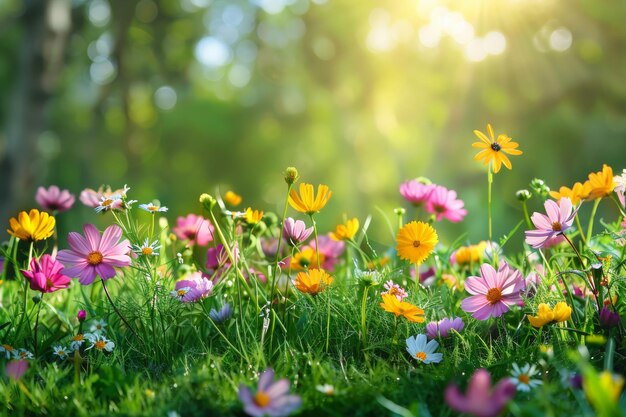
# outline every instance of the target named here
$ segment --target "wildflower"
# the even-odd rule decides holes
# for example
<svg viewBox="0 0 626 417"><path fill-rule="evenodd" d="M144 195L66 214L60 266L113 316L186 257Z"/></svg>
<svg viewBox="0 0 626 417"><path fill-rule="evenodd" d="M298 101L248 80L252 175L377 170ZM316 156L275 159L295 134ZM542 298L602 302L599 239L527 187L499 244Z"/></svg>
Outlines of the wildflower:
<svg viewBox="0 0 626 417"><path fill-rule="evenodd" d="M620 321L620 317L618 313L613 311L605 305L600 312L600 316L599 317L601 326L605 328L610 328L619 326Z"/></svg>
<svg viewBox="0 0 626 417"><path fill-rule="evenodd" d="M619 401L624 384L624 378L618 374L614 374L607 370L598 373L590 367L585 367L583 370L583 378L582 387L589 401L597 411L602 410L605 412L600 415L613 416L621 415L616 408L619 407Z"/></svg>
<svg viewBox="0 0 626 417"><path fill-rule="evenodd" d="M416 306L408 302L398 300L396 296L390 294L382 295L383 302L379 305L386 311L395 314L396 317L401 316L412 322L421 323L425 321L424 315L424 311Z"/></svg>
<svg viewBox="0 0 626 417"><path fill-rule="evenodd" d="M149 256L160 256L158 251L161 247L159 244L159 240L156 240L150 244L147 237L142 245L132 245L132 251L138 255Z"/></svg>
<svg viewBox="0 0 626 417"><path fill-rule="evenodd" d="M242 199L242 197L232 191L227 191L224 196L224 201L227 203L232 206L237 206L241 203Z"/></svg>
<svg viewBox="0 0 626 417"><path fill-rule="evenodd" d="M549 305L544 303L539 304L537 314L535 317L528 315L528 319L533 327L539 328L547 324L562 322L569 320L571 316L572 309L564 302L557 302L552 310Z"/></svg>
<svg viewBox="0 0 626 417"><path fill-rule="evenodd" d="M335 395L335 389L333 385L328 384L324 384L322 385L316 385L316 390L328 396L332 396Z"/></svg>
<svg viewBox="0 0 626 417"><path fill-rule="evenodd" d="M221 324L223 323L232 317L233 311L231 306L229 303L225 303L219 310L212 308L209 312L209 317L217 324Z"/></svg>
<svg viewBox="0 0 626 417"><path fill-rule="evenodd" d="M474 157L475 160L482 160L485 165L492 163L493 173L498 173L503 163L508 169L512 169L511 162L505 154L514 155L521 155L523 152L517 149L519 144L515 142L508 136L504 134L499 134L496 140L491 124L487 124L488 137L480 131L474 129L474 133L480 140L480 142L474 142L471 147L482 148Z"/></svg>
<svg viewBox="0 0 626 417"><path fill-rule="evenodd" d="M614 180L613 171L611 167L605 164L604 163L602 170L598 172L589 174L587 183L590 188L590 192L587 198L588 200L592 200L608 196L612 193L616 185Z"/></svg>
<svg viewBox="0 0 626 417"><path fill-rule="evenodd" d="M94 320L90 327L90 332L97 335L100 334L104 334L106 331L107 323L103 320Z"/></svg>
<svg viewBox="0 0 626 417"><path fill-rule="evenodd" d="M465 246L461 247L454 252L451 256L451 260L460 265L467 265L480 262L483 258L487 247L487 241L481 241L480 243L473 245Z"/></svg>
<svg viewBox="0 0 626 417"><path fill-rule="evenodd" d="M125 196L129 188L119 189L114 191L113 192L109 186L105 187L101 187L96 191L92 189L88 188L82 191L78 199L85 205L89 207L95 208L99 205L103 198L108 198L114 196Z"/></svg>
<svg viewBox="0 0 626 417"><path fill-rule="evenodd" d="M28 361L24 360L12 360L7 363L5 369L5 374L14 381L19 381L27 370L29 366Z"/></svg>
<svg viewBox="0 0 626 417"><path fill-rule="evenodd" d="M399 285L395 283L391 280L389 280L383 285L386 291L381 293L381 295L392 295L396 297L399 301L403 301L409 294Z"/></svg>
<svg viewBox="0 0 626 417"><path fill-rule="evenodd" d="M61 250L56 258L67 266L62 272L71 277L80 277L79 282L83 285L90 285L98 275L102 280L108 280L116 275L115 267L123 267L131 264L131 259L127 254L130 248L128 240L119 241L122 236L122 229L116 225L109 226L101 236L95 225L87 224L83 228L85 237L73 231L68 236L69 250Z"/></svg>
<svg viewBox="0 0 626 417"><path fill-rule="evenodd" d="M11 358L15 349L13 346L6 344L1 344L0 347L0 354L4 353L4 354L6 358L7 359Z"/></svg>
<svg viewBox="0 0 626 417"><path fill-rule="evenodd" d="M71 353L71 350L59 345L53 347L53 354L57 356L58 358L63 360L67 358L69 353Z"/></svg>
<svg viewBox="0 0 626 417"><path fill-rule="evenodd" d="M84 334L80 333L72 337L72 339L70 343L70 347L73 351L78 350L79 350L81 346L82 346L86 339Z"/></svg>
<svg viewBox="0 0 626 417"><path fill-rule="evenodd" d="M547 215L536 212L531 216L531 220L536 228L536 230L525 231L526 239L526 243L530 245L534 248L541 248L552 239L562 235L572 225L578 209L573 209L571 200L563 196L558 203L548 199L544 204Z"/></svg>
<svg viewBox="0 0 626 417"><path fill-rule="evenodd" d="M540 379L533 379L531 378L539 373L534 365L527 364L520 368L515 362L512 366L513 368L511 382L514 383L518 391L530 392L534 388L539 385L543 383Z"/></svg>
<svg viewBox="0 0 626 417"><path fill-rule="evenodd" d="M488 371L482 368L475 371L470 380L465 395L461 393L456 385L452 384L448 385L445 392L445 401L451 408L459 412L473 415L477 417L496 417L502 412L510 400L515 396L516 390L515 386L508 377L500 380L492 390L491 384L491 377Z"/></svg>
<svg viewBox="0 0 626 417"><path fill-rule="evenodd" d="M382 277L380 272L375 270L362 270L358 268L355 268L354 277L355 275L356 280L366 286L375 286L379 285Z"/></svg>
<svg viewBox="0 0 626 417"><path fill-rule="evenodd" d="M213 207L217 204L217 200L211 195L206 193L202 193L199 198L199 201L208 212L212 211Z"/></svg>
<svg viewBox="0 0 626 417"><path fill-rule="evenodd" d="M339 262L341 256L345 250L345 242L333 240L329 234L318 237L318 241L319 245L320 263L323 269L332 272L334 269L335 264ZM316 247L316 242L313 240L310 244L311 247L314 251Z"/></svg>
<svg viewBox="0 0 626 417"><path fill-rule="evenodd" d="M31 290L39 291L43 293L50 293L58 290L67 288L70 284L71 278L61 273L61 271L65 266L47 254L43 254L39 260L32 258L30 265L30 270L22 270L21 272L30 283Z"/></svg>
<svg viewBox="0 0 626 417"><path fill-rule="evenodd" d="M75 196L71 194L68 190L60 190L58 186L52 185L47 189L43 187L38 187L35 198L38 204L44 209L53 212L63 212L69 210L73 205L75 201Z"/></svg>
<svg viewBox="0 0 626 417"><path fill-rule="evenodd" d="M104 335L100 334L91 334L89 333L84 336L92 345L84 350L88 350L94 348L102 352L104 351L108 352L112 352L115 346L114 342L107 339Z"/></svg>
<svg viewBox="0 0 626 417"><path fill-rule="evenodd" d="M44 240L52 236L55 226L55 218L46 212L41 212L37 209L33 209L28 213L24 211L19 213L17 219L12 217L9 222L11 229L6 231L11 235L22 240L28 240L35 241Z"/></svg>
<svg viewBox="0 0 626 417"><path fill-rule="evenodd" d="M464 206L464 202L457 198L457 193L442 186L436 186L432 191L428 200L426 203L426 210L430 213L436 215L436 220L441 221L444 217L448 220L454 223L460 222L467 214L467 210L463 208Z"/></svg>
<svg viewBox="0 0 626 417"><path fill-rule="evenodd" d="M299 175L298 170L294 167L288 167L284 173L284 178L285 182L289 185L291 185L297 181L299 177Z"/></svg>
<svg viewBox="0 0 626 417"><path fill-rule="evenodd" d="M400 185L400 193L405 200L416 206L420 206L422 204L427 202L430 198L431 194L435 187L435 185L430 183L425 183L419 179L414 179L405 182Z"/></svg>
<svg viewBox="0 0 626 417"><path fill-rule="evenodd" d="M180 301L185 303L194 302L207 297L211 294L214 286L213 282L210 280L200 272L195 272L190 274L183 279L176 282L175 286L175 290L170 293L173 296L179 298Z"/></svg>
<svg viewBox="0 0 626 417"><path fill-rule="evenodd" d="M140 208L150 213L154 214L160 212L167 212L169 208L153 203L149 203L145 204L140 204L139 207Z"/></svg>
<svg viewBox="0 0 626 417"><path fill-rule="evenodd" d="M280 379L274 383L274 371L270 368L262 373L259 379L258 387L256 393L253 395L249 388L242 384L239 387L239 398L244 406L244 412L249 415L255 417L261 417L265 416L274 417L283 417L288 415L300 407L301 403L300 397L296 395L288 395L290 383L287 379Z"/></svg>
<svg viewBox="0 0 626 417"><path fill-rule="evenodd" d="M222 244L219 244L214 247L209 248L207 251L207 259L206 264L207 272L211 275L217 272L220 268L227 269L230 265L230 261L228 257L227 253ZM235 258L236 263L238 259L238 251L236 245L233 249L233 255Z"/></svg>
<svg viewBox="0 0 626 417"><path fill-rule="evenodd" d="M335 231L330 233L330 237L334 240L338 241L345 240L349 240L353 239L357 232L359 228L359 222L357 218L352 218L354 219L347 220L345 224L341 224L336 227Z"/></svg>
<svg viewBox="0 0 626 417"><path fill-rule="evenodd" d="M313 186L313 184L301 183L299 187L299 195L295 190L291 190L288 199L290 205L297 211L311 215L320 211L327 203L333 194L326 185L318 185L317 196L315 196Z"/></svg>
<svg viewBox="0 0 626 417"><path fill-rule="evenodd" d="M289 245L293 246L297 246L304 241L309 238L313 231L313 226L307 229L304 221L300 220L295 220L291 217L285 218L283 229L283 236Z"/></svg>
<svg viewBox="0 0 626 417"><path fill-rule="evenodd" d="M516 197L519 201L523 202L527 201L532 197L532 193L529 190L525 189L521 189L516 192Z"/></svg>
<svg viewBox="0 0 626 417"><path fill-rule="evenodd" d="M614 177L615 188L614 189L622 206L626 208L626 169L624 169L621 175Z"/></svg>
<svg viewBox="0 0 626 417"><path fill-rule="evenodd" d="M248 207L245 212L245 219L247 223L251 225L255 225L259 223L262 220L264 212L262 211L257 210L253 210L249 207Z"/></svg>
<svg viewBox="0 0 626 417"><path fill-rule="evenodd" d="M292 269L301 270L307 269L311 266L318 266L317 258L317 254L314 248L307 246L298 252L291 258L289 260L289 264ZM322 265L325 260L325 256L320 252L319 264Z"/></svg>
<svg viewBox="0 0 626 417"><path fill-rule="evenodd" d="M433 251L438 241L438 236L435 230L428 223L412 221L401 228L396 238L397 244L396 249L400 258L415 263L422 263Z"/></svg>
<svg viewBox="0 0 626 417"><path fill-rule="evenodd" d="M200 216L194 214L190 214L185 217L178 217L176 226L172 229L179 239L188 240L188 244L192 246L196 244L202 246L207 245L213 238L214 227L210 222L210 221Z"/></svg>
<svg viewBox="0 0 626 417"><path fill-rule="evenodd" d="M13 358L16 359L33 359L34 357L33 353L24 348L20 348L13 351Z"/></svg>
<svg viewBox="0 0 626 417"><path fill-rule="evenodd" d="M103 196L98 203L98 205L94 208L97 213L100 213L105 211L114 210L120 210L124 208L124 203L121 195L112 195L107 197Z"/></svg>
<svg viewBox="0 0 626 417"><path fill-rule="evenodd" d="M510 268L506 262L502 262L501 266L497 272L490 264L484 263L480 269L480 277L474 276L469 276L465 282L465 288L472 296L465 298L461 303L461 307L464 311L472 313L473 317L479 320L485 320L492 316L497 318L508 311L510 306L515 304L521 300L520 293L524 286L524 281L519 271Z"/></svg>
<svg viewBox="0 0 626 417"><path fill-rule="evenodd" d="M79 310L77 314L77 318L79 322L84 322L86 319L86 311L84 310Z"/></svg>
<svg viewBox="0 0 626 417"><path fill-rule="evenodd" d="M437 341L433 340L427 342L427 337L423 334L419 334L419 335L406 338L407 350L411 356L424 363L424 364L437 363L441 362L443 354L441 353L434 353L439 345Z"/></svg>
<svg viewBox="0 0 626 417"><path fill-rule="evenodd" d="M459 332L463 329L465 325L463 321L460 317L455 317L454 319L450 318L445 318L441 320L437 321L432 321L426 325L426 333L429 338L433 339L439 337L443 338L447 338L451 333L452 328L457 332Z"/></svg>
<svg viewBox="0 0 626 417"><path fill-rule="evenodd" d="M333 279L327 272L322 269L310 269L307 271L298 273L295 280L294 284L297 289L303 293L315 295L325 290L326 286L330 285L333 281Z"/></svg>
<svg viewBox="0 0 626 417"><path fill-rule="evenodd" d="M571 189L565 186L561 186L558 192L554 191L550 191L550 196L558 201L562 198L566 197L570 199L573 205L577 205L581 200L587 199L591 191L591 187L589 182L582 183L576 182Z"/></svg>

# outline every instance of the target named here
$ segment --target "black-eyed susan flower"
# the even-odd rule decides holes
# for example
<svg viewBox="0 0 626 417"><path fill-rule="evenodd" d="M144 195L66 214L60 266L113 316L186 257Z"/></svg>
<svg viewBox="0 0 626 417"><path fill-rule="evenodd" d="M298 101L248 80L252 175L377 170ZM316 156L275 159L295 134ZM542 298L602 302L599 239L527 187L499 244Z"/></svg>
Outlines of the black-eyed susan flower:
<svg viewBox="0 0 626 417"><path fill-rule="evenodd" d="M330 237L334 240L338 241L345 240L350 240L354 238L359 229L359 222L357 218L352 219L348 220L343 224L338 224L335 231L330 233Z"/></svg>
<svg viewBox="0 0 626 417"><path fill-rule="evenodd" d="M51 216L46 212L41 212L37 209L33 209L28 213L24 211L20 212L17 218L11 218L9 222L11 229L7 229L7 232L11 235L22 240L28 240L35 241L44 240L53 235L55 224L55 218Z"/></svg>
<svg viewBox="0 0 626 417"><path fill-rule="evenodd" d="M297 211L311 215L320 211L327 203L332 195L332 192L330 191L328 186L320 184L317 189L317 195L315 195L313 185L305 183L301 183L299 187L299 194L295 190L291 190L288 199L290 205Z"/></svg>
<svg viewBox="0 0 626 417"><path fill-rule="evenodd" d="M396 249L400 258L415 263L423 263L433 251L438 241L438 236L434 228L428 224L423 222L412 221L401 228L396 238L397 244Z"/></svg>
<svg viewBox="0 0 626 417"><path fill-rule="evenodd" d="M325 288L333 282L333 278L328 273L322 269L311 269L305 272L301 272L297 274L294 284L297 289L303 293L315 295L325 290Z"/></svg>
<svg viewBox="0 0 626 417"><path fill-rule="evenodd" d="M591 191L591 186L588 181L583 184L579 182L576 182L571 189L565 186L561 186L558 192L556 191L550 191L550 196L557 201L564 197L570 198L573 205L577 205L581 200L587 199Z"/></svg>
<svg viewBox="0 0 626 417"><path fill-rule="evenodd" d="M615 187L614 177L612 168L604 163L602 171L588 174L588 181L584 184L589 187L590 191L587 199L592 200L608 196L611 194Z"/></svg>
<svg viewBox="0 0 626 417"><path fill-rule="evenodd" d="M488 137L482 132L478 130L474 130L474 134L480 139L480 142L473 142L472 147L483 149L474 156L474 160L481 160L486 165L492 163L493 173L498 173L503 163L508 169L512 169L511 162L505 154L514 155L521 155L523 152L517 149L519 144L513 141L510 137L505 134L501 134L496 138L491 124L487 124Z"/></svg>
<svg viewBox="0 0 626 417"><path fill-rule="evenodd" d="M233 206L238 206L242 201L242 197L234 192L232 191L227 191L224 196L224 201L230 205Z"/></svg>

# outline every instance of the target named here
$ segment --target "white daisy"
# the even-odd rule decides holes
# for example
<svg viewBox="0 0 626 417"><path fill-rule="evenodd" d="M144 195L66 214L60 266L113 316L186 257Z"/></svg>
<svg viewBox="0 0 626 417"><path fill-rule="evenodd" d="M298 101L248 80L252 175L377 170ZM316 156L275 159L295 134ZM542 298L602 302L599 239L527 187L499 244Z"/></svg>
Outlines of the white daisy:
<svg viewBox="0 0 626 417"><path fill-rule="evenodd" d="M82 345L85 341L85 336L87 335L81 334L80 333L73 337L71 342L70 343L70 348L72 351L79 350Z"/></svg>
<svg viewBox="0 0 626 417"><path fill-rule="evenodd" d="M518 391L529 392L533 388L544 383L538 379L533 379L531 378L539 373L534 365L526 364L521 368L514 362L511 381L516 385Z"/></svg>
<svg viewBox="0 0 626 417"><path fill-rule="evenodd" d="M105 211L114 210L112 209L120 210L123 206L123 201L121 196L116 194L117 195L112 195L108 197L104 196L100 199L99 205L95 207L95 211L99 213Z"/></svg>
<svg viewBox="0 0 626 417"><path fill-rule="evenodd" d="M335 393L335 389L333 385L327 384L323 384L325 385L316 385L316 389L320 392L324 394L329 396L333 396Z"/></svg>
<svg viewBox="0 0 626 417"><path fill-rule="evenodd" d="M182 300L185 295L191 290L191 287L183 287L177 290L170 291L170 295L181 300Z"/></svg>
<svg viewBox="0 0 626 417"><path fill-rule="evenodd" d="M13 352L13 358L16 359L33 359L34 357L33 353L23 348L19 348L21 349L15 349Z"/></svg>
<svg viewBox="0 0 626 417"><path fill-rule="evenodd" d="M434 353L439 346L438 342L434 339L428 342L426 334L418 334L420 335L410 337L406 340L407 350L411 356L417 359L417 360L426 364L441 362L443 354L441 353Z"/></svg>
<svg viewBox="0 0 626 417"><path fill-rule="evenodd" d="M163 207L153 203L149 203L145 204L142 204L138 207L150 213L165 212L169 211L167 207Z"/></svg>
<svg viewBox="0 0 626 417"><path fill-rule="evenodd" d="M99 334L86 334L85 337L91 342L91 346L85 349L86 350L93 349L91 348L96 348L97 350L111 352L115 346L114 342L107 339L103 335Z"/></svg>
<svg viewBox="0 0 626 417"><path fill-rule="evenodd" d="M58 356L61 360L66 359L71 352L71 349L68 349L62 346L58 345L59 346L54 346L53 349L54 350L53 354Z"/></svg>
<svg viewBox="0 0 626 417"><path fill-rule="evenodd" d="M94 320L91 325L90 328L90 332L96 334L104 334L106 331L107 323L103 320Z"/></svg>
<svg viewBox="0 0 626 417"><path fill-rule="evenodd" d="M150 256L158 256L159 254L158 250L160 249L159 241L156 240L150 244L147 237L142 245L132 245L132 251L139 255Z"/></svg>
<svg viewBox="0 0 626 417"><path fill-rule="evenodd" d="M11 345L5 344L1 344L0 347L0 354L5 354L6 358L7 359L11 358L12 355L15 350Z"/></svg>

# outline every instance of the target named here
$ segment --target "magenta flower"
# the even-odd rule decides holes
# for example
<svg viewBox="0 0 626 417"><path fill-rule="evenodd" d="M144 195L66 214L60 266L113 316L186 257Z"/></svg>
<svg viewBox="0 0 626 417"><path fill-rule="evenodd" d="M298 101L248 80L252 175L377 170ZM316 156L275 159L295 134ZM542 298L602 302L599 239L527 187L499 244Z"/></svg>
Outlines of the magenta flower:
<svg viewBox="0 0 626 417"><path fill-rule="evenodd" d="M244 412L249 415L255 417L261 417L265 416L274 417L282 417L287 416L300 407L301 403L300 397L296 395L288 395L290 384L287 379L280 379L274 383L274 372L271 368L264 371L259 378L258 388L254 396L249 388L242 384L239 387L239 398L244 406Z"/></svg>
<svg viewBox="0 0 626 417"><path fill-rule="evenodd" d="M85 189L81 192L79 196L79 200L85 205L89 207L96 208L98 207L103 199L105 199L116 196L119 198L125 197L127 192L129 188L125 187L122 189L112 191L110 186L105 187L100 187L97 191L89 188Z"/></svg>
<svg viewBox="0 0 626 417"><path fill-rule="evenodd" d="M460 317L453 318L445 318L441 320L437 321L432 321L426 325L426 333L429 338L433 339L439 337L446 338L452 333L450 332L453 328L456 332L460 332L463 329L465 325L463 321Z"/></svg>
<svg viewBox="0 0 626 417"><path fill-rule="evenodd" d="M77 314L77 318L79 322L83 322L86 320L87 314L85 310L79 310Z"/></svg>
<svg viewBox="0 0 626 417"><path fill-rule="evenodd" d="M573 209L572 203L570 199L566 197L562 197L558 203L551 200L547 200L544 205L547 215L536 212L530 217L537 230L525 231L526 239L526 243L530 245L534 248L539 248L543 247L548 243L553 243L554 239L562 235L572 225L578 209Z"/></svg>
<svg viewBox="0 0 626 417"><path fill-rule="evenodd" d="M328 272L332 272L334 269L334 265L339 262L341 256L345 249L345 241L336 241L330 237L330 234L318 237L319 245L319 252L324 257L321 267ZM310 240L309 246L315 250L316 246L314 240Z"/></svg>
<svg viewBox="0 0 626 417"><path fill-rule="evenodd" d="M171 291L171 295L177 298L184 303L188 303L197 301L207 297L211 294L214 286L213 282L200 272L193 272L183 279L176 282L174 291Z"/></svg>
<svg viewBox="0 0 626 417"><path fill-rule="evenodd" d="M101 236L96 227L87 223L84 227L84 237L78 233L72 231L68 236L68 242L71 248L70 250L61 250L56 257L66 266L62 272L71 277L79 277L79 282L83 285L90 285L98 275L104 280L110 279L116 275L115 267L123 267L131 264L131 259L128 255L131 249L129 241L125 239L121 241L122 229L116 225L109 226Z"/></svg>
<svg viewBox="0 0 626 417"><path fill-rule="evenodd" d="M7 363L5 369L5 373L8 377L17 382L22 377L29 367L28 362L25 358L20 360L12 360Z"/></svg>
<svg viewBox="0 0 626 417"><path fill-rule="evenodd" d="M177 223L173 230L177 237L182 240L188 240L188 244L192 246L196 244L203 247L213 240L214 227L209 220L194 214L189 214L185 217L177 217Z"/></svg>
<svg viewBox="0 0 626 417"><path fill-rule="evenodd" d="M43 187L38 187L36 194L35 199L40 206L46 210L60 213L69 210L73 205L75 201L75 196L71 194L68 190L60 190L58 186L53 185L46 189Z"/></svg>
<svg viewBox="0 0 626 417"><path fill-rule="evenodd" d="M485 320L492 316L497 318L508 311L510 306L515 304L521 301L520 292L525 286L525 282L520 272L511 268L506 262L502 262L497 272L490 264L484 263L480 269L480 277L472 276L468 277L465 283L465 288L472 296L465 298L461 303L461 307L464 311L472 313L473 317L479 320Z"/></svg>
<svg viewBox="0 0 626 417"><path fill-rule="evenodd" d="M429 199L431 194L435 187L435 184L425 184L416 179L415 179L404 182L400 186L400 194L409 202L417 206L427 202Z"/></svg>
<svg viewBox="0 0 626 417"><path fill-rule="evenodd" d="M307 229L304 221L300 220L295 220L290 217L285 219L283 230L283 236L289 245L293 246L297 246L308 238L313 232L313 226Z"/></svg>
<svg viewBox="0 0 626 417"><path fill-rule="evenodd" d="M29 280L31 289L45 293L50 293L58 290L68 288L71 278L61 273L61 271L65 266L47 254L43 254L39 260L32 258L30 265L30 270L22 270L22 274Z"/></svg>
<svg viewBox="0 0 626 417"><path fill-rule="evenodd" d="M488 371L482 368L475 371L470 380L465 395L461 393L456 385L452 384L448 385L445 392L445 400L449 407L459 412L470 414L477 417L495 417L499 415L510 401L515 396L516 390L515 384L509 378L505 378L499 381L492 390L491 384L491 377Z"/></svg>
<svg viewBox="0 0 626 417"><path fill-rule="evenodd" d="M436 186L432 191L429 198L426 203L426 210L430 213L436 215L436 220L441 221L444 217L454 223L460 222L467 215L467 211L464 207L464 202L457 198L457 193L442 186Z"/></svg>
<svg viewBox="0 0 626 417"><path fill-rule="evenodd" d="M206 267L209 273L213 273L214 272L225 265L230 263L226 252L222 244L219 244L214 247L207 248L207 254Z"/></svg>
<svg viewBox="0 0 626 417"><path fill-rule="evenodd" d="M384 283L385 292L381 292L381 296L389 294L395 296L399 301L403 301L408 295L408 294L400 285L395 283L391 280L389 280Z"/></svg>

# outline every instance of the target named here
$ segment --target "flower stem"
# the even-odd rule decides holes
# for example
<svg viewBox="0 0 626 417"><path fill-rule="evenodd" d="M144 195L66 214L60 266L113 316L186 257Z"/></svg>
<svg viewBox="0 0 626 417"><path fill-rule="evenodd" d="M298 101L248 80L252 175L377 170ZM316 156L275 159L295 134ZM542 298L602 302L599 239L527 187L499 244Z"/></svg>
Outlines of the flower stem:
<svg viewBox="0 0 626 417"><path fill-rule="evenodd" d="M592 235L594 221L597 210L598 207L601 200L601 198L597 198L594 202L588 226L586 240L588 242L590 242Z"/></svg>
<svg viewBox="0 0 626 417"><path fill-rule="evenodd" d="M488 235L489 245L490 245L493 258L493 263L497 270L498 261L498 257L497 253L494 249L493 244L492 221L492 194L493 174L490 165L488 172Z"/></svg>
<svg viewBox="0 0 626 417"><path fill-rule="evenodd" d="M319 252L319 248L318 235L316 223L313 217L313 214L310 214L310 217L313 224L314 232L314 236L316 247L317 269L321 269Z"/></svg>
<svg viewBox="0 0 626 417"><path fill-rule="evenodd" d="M575 219L579 233L581 237L582 242L586 245L586 238L579 218L578 211L575 216Z"/></svg>
<svg viewBox="0 0 626 417"><path fill-rule="evenodd" d="M419 270L420 264L421 263L417 262L415 264L415 290L416 294L419 293L420 287L420 277Z"/></svg>
<svg viewBox="0 0 626 417"><path fill-rule="evenodd" d="M38 335L39 317L41 309L41 305L43 304L43 299L44 293L42 293L39 302L34 329L33 342L34 340L34 352L36 357L38 354L38 346L37 337Z"/></svg>
<svg viewBox="0 0 626 417"><path fill-rule="evenodd" d="M361 319L362 335L362 339L363 347L365 347L367 342L367 337L366 314L366 308L369 289L369 285L364 288L361 304Z"/></svg>
<svg viewBox="0 0 626 417"><path fill-rule="evenodd" d="M128 322L118 309L113 302L104 280L105 279L101 279L104 291L109 302L116 313L133 334L138 340L142 340L141 339L134 329Z"/></svg>
<svg viewBox="0 0 626 417"><path fill-rule="evenodd" d="M330 294L327 290L327 313L326 334L326 338L325 351L327 354L329 346L330 327L331 315L330 302L331 298ZM319 263L319 258L318 260L318 265Z"/></svg>
<svg viewBox="0 0 626 417"><path fill-rule="evenodd" d="M522 204L524 215L525 220L527 225L529 229L532 229L532 224L530 219L527 205L526 201L523 201Z"/></svg>
<svg viewBox="0 0 626 417"><path fill-rule="evenodd" d="M607 342L604 358L604 369L612 373L613 369L614 357L616 346L615 339L609 336Z"/></svg>

